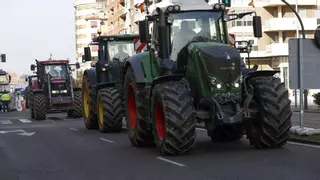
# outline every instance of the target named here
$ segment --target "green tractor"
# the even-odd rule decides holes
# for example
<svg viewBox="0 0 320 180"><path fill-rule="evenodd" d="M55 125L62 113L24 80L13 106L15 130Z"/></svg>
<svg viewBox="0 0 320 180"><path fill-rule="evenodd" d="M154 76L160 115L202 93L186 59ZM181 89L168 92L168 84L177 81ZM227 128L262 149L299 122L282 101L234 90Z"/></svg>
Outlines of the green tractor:
<svg viewBox="0 0 320 180"><path fill-rule="evenodd" d="M253 30L255 37L262 37L261 22L261 17L254 12L249 12L237 14L225 14L225 4L216 4L212 7L207 5L193 5L186 1L180 1L179 5L173 4L163 7L157 7L152 13L147 15L145 20L139 21L139 32L141 42L148 43L148 52L141 53L130 57L125 63L124 86L125 114L128 125L128 134L132 145L137 147L155 144L162 155L177 155L190 153L195 144L197 123L204 123L209 137L214 141L231 141L241 139L245 132L252 146L259 148L276 148L285 145L289 135L288 131L291 126L291 117L292 113L287 91L280 79L274 76L279 71L257 71L257 69L246 69L237 49L228 45L227 21L239 19L247 15L255 14L253 18Z"/></svg>
<svg viewBox="0 0 320 180"><path fill-rule="evenodd" d="M90 45L94 45L98 46L98 61L93 65L94 61L92 63L93 68L88 69L84 71L83 76L82 93L84 113L84 123L87 129L99 129L101 133L112 132L120 132L122 129L122 120L124 116L123 103L123 84L121 75L123 74L123 67L125 60L141 49L134 48L140 35L129 34L106 36L100 36L100 32L98 37L95 37ZM84 51L85 53L83 62L92 61L91 52L91 47L85 47Z"/></svg>

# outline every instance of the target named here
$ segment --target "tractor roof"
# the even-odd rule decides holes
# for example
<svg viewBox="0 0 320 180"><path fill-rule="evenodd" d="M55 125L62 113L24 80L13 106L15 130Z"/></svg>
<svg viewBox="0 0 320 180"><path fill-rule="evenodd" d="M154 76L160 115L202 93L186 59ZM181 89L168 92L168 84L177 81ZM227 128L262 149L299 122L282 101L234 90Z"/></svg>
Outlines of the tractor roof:
<svg viewBox="0 0 320 180"><path fill-rule="evenodd" d="M93 42L108 41L119 41L134 40L135 38L139 38L139 35L137 34L116 34L118 35L113 35L101 36L95 37L93 40Z"/></svg>
<svg viewBox="0 0 320 180"><path fill-rule="evenodd" d="M42 61L39 61L39 64L43 65L58 64L69 64L69 61L67 60L46 60Z"/></svg>
<svg viewBox="0 0 320 180"><path fill-rule="evenodd" d="M165 1L163 1L154 5L149 8L152 13L152 15L156 15L157 14L156 9L158 7L162 9L163 11L167 11L166 10L168 6L179 5L181 11L202 10L211 10L212 8L212 6L211 6L203 0L204 1L194 0L171 0L171 2Z"/></svg>

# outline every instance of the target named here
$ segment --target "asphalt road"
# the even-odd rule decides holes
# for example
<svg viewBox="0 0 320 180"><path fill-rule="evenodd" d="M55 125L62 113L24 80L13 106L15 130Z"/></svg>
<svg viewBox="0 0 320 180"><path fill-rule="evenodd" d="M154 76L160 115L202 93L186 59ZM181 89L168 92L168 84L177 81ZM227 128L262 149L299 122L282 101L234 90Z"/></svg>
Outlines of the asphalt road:
<svg viewBox="0 0 320 180"><path fill-rule="evenodd" d="M28 121L28 112L19 113L15 112L7 115L0 115L0 121L4 122L9 119L11 123L0 123L0 180L101 180L202 180L287 180L320 180L320 147L289 144L282 149L270 150L258 150L250 146L247 140L243 139L238 142L213 144L202 129L197 129L197 143L193 153L187 156L173 157L160 157L155 148L135 148L130 145L126 132L110 134L102 134L94 130L86 130L81 119L65 119L65 115L59 114L57 118L50 117L45 121L40 122ZM17 116L22 119L15 119Z"/></svg>

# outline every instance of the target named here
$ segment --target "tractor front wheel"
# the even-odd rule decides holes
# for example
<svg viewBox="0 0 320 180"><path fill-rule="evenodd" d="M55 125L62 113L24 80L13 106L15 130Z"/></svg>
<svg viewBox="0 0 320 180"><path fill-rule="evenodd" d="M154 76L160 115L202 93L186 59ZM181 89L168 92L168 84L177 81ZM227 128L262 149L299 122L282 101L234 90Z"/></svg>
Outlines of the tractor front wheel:
<svg viewBox="0 0 320 180"><path fill-rule="evenodd" d="M119 90L115 88L111 87L110 87L99 90L98 95L98 100L97 109L99 128L100 132L104 133L109 132L120 132L122 129L122 120L124 115L123 104L123 99Z"/></svg>
<svg viewBox="0 0 320 180"><path fill-rule="evenodd" d="M254 90L254 96L253 100L258 104L259 111L259 117L254 120L250 120L249 127L248 125L246 131L251 144L258 148L277 148L281 147L286 144L289 136L289 130L291 127L291 119L292 113L290 105L291 102L288 97L288 92L283 83L281 83L280 78L270 77L258 77L252 78L248 83L253 86Z"/></svg>
<svg viewBox="0 0 320 180"><path fill-rule="evenodd" d="M152 127L151 122L147 118L147 110L149 110L144 97L144 91L138 91L142 89L137 87L135 76L130 66L126 71L124 86L124 95L125 113L127 122L128 130L128 134L130 141L133 146L148 146L154 144L153 140Z"/></svg>
<svg viewBox="0 0 320 180"><path fill-rule="evenodd" d="M79 118L83 116L82 98L81 93L82 95L81 91L74 91L74 99L73 104L72 117L75 118Z"/></svg>
<svg viewBox="0 0 320 180"><path fill-rule="evenodd" d="M92 85L89 78L87 74L85 74L83 78L82 91L82 98L84 117L84 123L87 129L97 129L98 127L97 117L96 106L97 103L93 93L92 86Z"/></svg>
<svg viewBox="0 0 320 180"><path fill-rule="evenodd" d="M192 99L189 95L188 88L184 82L179 81L177 82L169 82L161 84L156 85L153 90L152 101L152 118L154 134L154 139L157 146L159 150L162 155L176 155L185 154L189 153L195 144L196 130L195 132L196 122L195 115L195 111Z"/></svg>
<svg viewBox="0 0 320 180"><path fill-rule="evenodd" d="M37 93L33 95L33 103L31 112L33 110L35 120L45 120L46 118L47 101L47 97L42 93Z"/></svg>

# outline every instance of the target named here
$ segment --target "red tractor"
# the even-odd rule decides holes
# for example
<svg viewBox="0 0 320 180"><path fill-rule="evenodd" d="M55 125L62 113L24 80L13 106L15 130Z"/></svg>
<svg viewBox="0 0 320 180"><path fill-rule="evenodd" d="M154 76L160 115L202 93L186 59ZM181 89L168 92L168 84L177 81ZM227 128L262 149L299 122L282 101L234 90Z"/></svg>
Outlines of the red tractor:
<svg viewBox="0 0 320 180"><path fill-rule="evenodd" d="M53 113L67 112L69 117L78 118L82 117L83 115L81 88L77 88L75 79L73 79L72 74L72 70L71 66L75 65L78 70L80 67L79 63L73 64L69 64L69 60L50 60L41 61L35 60L37 65L31 64L31 71L36 71L36 77L33 78L31 84L32 86L30 96L30 104L31 118L38 120L46 120L46 114Z"/></svg>

